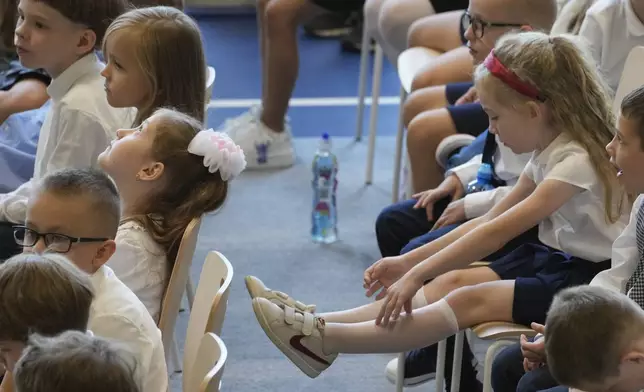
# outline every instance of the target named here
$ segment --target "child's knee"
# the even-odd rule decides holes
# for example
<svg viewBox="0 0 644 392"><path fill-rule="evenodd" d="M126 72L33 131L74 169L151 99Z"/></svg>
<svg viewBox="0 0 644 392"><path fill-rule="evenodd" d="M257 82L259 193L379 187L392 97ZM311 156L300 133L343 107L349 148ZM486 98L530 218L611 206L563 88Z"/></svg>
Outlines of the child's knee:
<svg viewBox="0 0 644 392"><path fill-rule="evenodd" d="M299 18L304 2L296 3L291 0L258 0L265 3L263 4L264 14L267 30L269 33L277 31L281 31L286 28L292 30L294 30L300 23Z"/></svg>

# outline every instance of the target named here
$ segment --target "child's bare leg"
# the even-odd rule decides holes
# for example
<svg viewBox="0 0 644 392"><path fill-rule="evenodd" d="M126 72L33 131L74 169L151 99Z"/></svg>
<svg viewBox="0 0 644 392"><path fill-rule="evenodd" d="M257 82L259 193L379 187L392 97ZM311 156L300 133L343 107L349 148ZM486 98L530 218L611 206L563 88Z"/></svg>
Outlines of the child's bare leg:
<svg viewBox="0 0 644 392"><path fill-rule="evenodd" d="M431 345L450 336L463 329L488 321L512 321L512 312L514 280L504 280L463 287L452 292L443 300L413 311L411 315L405 314L387 328L375 325L373 321L349 324L335 323L326 323L324 331L323 345L325 353L396 353Z"/></svg>
<svg viewBox="0 0 644 392"><path fill-rule="evenodd" d="M412 120L417 116L425 111L437 109L446 107L449 103L447 99L445 84L439 86L429 87L411 93L406 100L403 107L403 119L405 127L408 127Z"/></svg>
<svg viewBox="0 0 644 392"><path fill-rule="evenodd" d="M453 271L440 276L427 284L422 288L412 302L416 309L435 302L446 296L451 292L459 288L497 280L499 279L498 275L490 269L486 267L477 268ZM318 316L323 318L328 323L359 323L376 319L382 307L382 299L357 308L341 311L318 314Z"/></svg>
<svg viewBox="0 0 644 392"><path fill-rule="evenodd" d="M458 133L451 116L446 108L442 108L424 112L413 119L408 126L407 143L407 149L409 156L412 175L413 192L419 192L435 188L441 183L444 177L443 169L439 166L434 155L438 146L444 138Z"/></svg>
<svg viewBox="0 0 644 392"><path fill-rule="evenodd" d="M297 38L297 28L305 20L324 11L308 0L259 0L265 4L260 6L260 10L264 8L262 28L262 33L265 39L263 53L264 71L262 101L263 110L261 117L262 122L274 131L284 131L284 120L297 78L299 65Z"/></svg>
<svg viewBox="0 0 644 392"><path fill-rule="evenodd" d="M446 52L463 45L460 35L460 24L463 11L450 11L428 16L422 18L415 21L409 29L408 38L408 47L424 47L436 50L440 52Z"/></svg>
<svg viewBox="0 0 644 392"><path fill-rule="evenodd" d="M444 53L437 57L427 64L416 73L412 82L411 90L414 91L427 87L442 85L449 83L462 82L471 81L473 65L472 58L467 47L462 46Z"/></svg>

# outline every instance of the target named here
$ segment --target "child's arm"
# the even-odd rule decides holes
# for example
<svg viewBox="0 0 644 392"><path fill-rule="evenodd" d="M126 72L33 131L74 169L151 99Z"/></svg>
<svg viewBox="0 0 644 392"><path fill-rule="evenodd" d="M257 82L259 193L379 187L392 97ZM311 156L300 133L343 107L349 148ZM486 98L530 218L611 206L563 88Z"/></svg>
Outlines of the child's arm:
<svg viewBox="0 0 644 392"><path fill-rule="evenodd" d="M436 244L443 249L411 269L409 273L413 274L417 279L423 281L434 278L449 271L467 266L471 263L482 259L503 247L507 242L536 225L555 212L583 189L563 181L548 179L540 183L533 192L529 192L535 185L524 173L514 188L507 197L474 225L467 225L465 230L456 230L449 234L451 246L447 247L443 244Z"/></svg>
<svg viewBox="0 0 644 392"><path fill-rule="evenodd" d="M637 214L644 200L644 196L640 195L635 202L632 209L629 222L625 229L613 243L611 255L611 268L603 271L596 275L594 279L590 282L590 285L600 286L615 291L624 292L626 283L634 272L639 262L639 251L638 251L636 230Z"/></svg>

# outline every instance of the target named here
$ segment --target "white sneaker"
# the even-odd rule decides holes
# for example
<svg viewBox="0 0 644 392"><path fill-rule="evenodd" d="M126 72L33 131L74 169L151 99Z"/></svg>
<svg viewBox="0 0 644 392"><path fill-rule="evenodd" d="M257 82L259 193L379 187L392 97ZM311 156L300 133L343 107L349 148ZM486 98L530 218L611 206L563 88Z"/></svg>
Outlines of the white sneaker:
<svg viewBox="0 0 644 392"><path fill-rule="evenodd" d="M323 350L323 340L325 324L324 320L309 313L303 313L293 308L275 304L267 299L259 297L252 300L254 312L259 323L270 340L302 371L311 378L315 378L330 366L336 358L338 354L326 354Z"/></svg>
<svg viewBox="0 0 644 392"><path fill-rule="evenodd" d="M289 124L285 122L285 129L281 132L275 132L259 120L261 109L256 108L235 118L227 120L220 131L227 133L243 150L247 160L247 169L269 169L284 168L292 166L295 161L295 154Z"/></svg>
<svg viewBox="0 0 644 392"><path fill-rule="evenodd" d="M245 281L246 287L252 299L259 297L264 298L278 305L283 305L288 306L305 313L314 313L316 309L316 305L307 305L299 301L295 300L285 293L270 289L265 286L261 280L253 276L246 276Z"/></svg>

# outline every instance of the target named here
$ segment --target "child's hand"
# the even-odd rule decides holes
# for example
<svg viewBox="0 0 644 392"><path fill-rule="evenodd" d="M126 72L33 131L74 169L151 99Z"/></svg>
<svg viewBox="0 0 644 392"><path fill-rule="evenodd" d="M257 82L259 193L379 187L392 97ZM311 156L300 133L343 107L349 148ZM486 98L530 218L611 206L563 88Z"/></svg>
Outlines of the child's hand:
<svg viewBox="0 0 644 392"><path fill-rule="evenodd" d="M403 309L410 315L412 311L411 301L414 296L423 286L423 280L417 279L414 273L407 273L389 288L383 300L381 309L375 321L377 325L388 326L389 320L396 321L399 317Z"/></svg>
<svg viewBox="0 0 644 392"><path fill-rule="evenodd" d="M440 217L435 223L432 230L435 230L445 226L453 224L460 223L466 220L465 208L465 204L464 199L459 199L451 202Z"/></svg>
<svg viewBox="0 0 644 392"><path fill-rule="evenodd" d="M407 273L411 269L411 265L405 262L401 256L395 257L388 257L381 259L366 270L364 274L364 282L363 286L366 290L366 296L370 297L375 294L378 290L383 289L376 297L377 300L381 299L387 294L387 289Z"/></svg>
<svg viewBox="0 0 644 392"><path fill-rule="evenodd" d="M434 204L445 197L452 196L452 201L460 199L464 196L465 190L457 175L452 174L446 178L437 188L418 193L411 197L418 200L414 207L416 209L421 208L425 208L427 213L427 217L429 221L433 221L436 217L433 216L433 210Z"/></svg>
<svg viewBox="0 0 644 392"><path fill-rule="evenodd" d="M544 336L539 337L533 342L528 341L525 335L522 335L520 339L521 351L525 359L533 363L546 363L545 344L545 340ZM531 327L537 332L540 333L545 334L545 328L543 325L536 323L532 323Z"/></svg>
<svg viewBox="0 0 644 392"><path fill-rule="evenodd" d="M473 103L478 101L478 96L477 91L475 87L471 87L468 91L455 102L455 105L460 105L469 103Z"/></svg>

